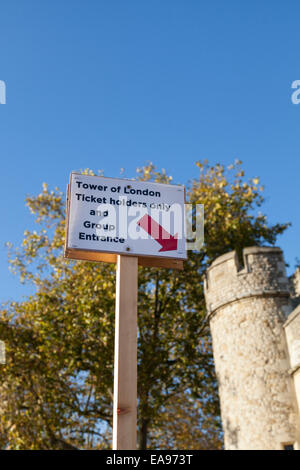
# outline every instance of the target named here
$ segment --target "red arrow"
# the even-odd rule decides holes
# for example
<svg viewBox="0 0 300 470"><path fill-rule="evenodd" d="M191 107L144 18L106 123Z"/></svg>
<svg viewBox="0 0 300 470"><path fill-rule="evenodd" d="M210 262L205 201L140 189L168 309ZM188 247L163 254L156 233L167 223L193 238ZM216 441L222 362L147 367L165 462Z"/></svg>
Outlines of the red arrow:
<svg viewBox="0 0 300 470"><path fill-rule="evenodd" d="M164 230L162 226L153 219L146 213L137 223L137 225L144 229L147 233L159 243L162 247L158 252L177 250L177 246L178 240L177 241L178 234L173 236L165 230Z"/></svg>

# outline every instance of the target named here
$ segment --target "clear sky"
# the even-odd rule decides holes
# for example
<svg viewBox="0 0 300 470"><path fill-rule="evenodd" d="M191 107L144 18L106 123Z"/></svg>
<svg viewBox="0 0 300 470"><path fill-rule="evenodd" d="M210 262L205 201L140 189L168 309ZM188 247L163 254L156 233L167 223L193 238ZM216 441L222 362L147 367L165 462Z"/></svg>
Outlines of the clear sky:
<svg viewBox="0 0 300 470"><path fill-rule="evenodd" d="M0 150L2 169L0 188L1 213L0 260L1 302L10 299L19 299L28 292L8 271L6 240L20 244L25 229L32 227L31 217L24 205L25 194L38 194L44 181L65 190L70 171L86 168L103 169L106 176L119 177L121 167L126 168L125 177L134 177L136 168L150 160L173 175L174 183L184 183L198 175L195 160L207 158L211 163L231 164L236 158L243 160L248 177L259 176L266 189L264 211L272 223L290 221L293 225L278 241L293 272L296 257L300 258L299 241L300 164L299 147L300 105L291 103L292 82L300 78L299 46L300 42L300 5L298 1L265 1L133 0L3 0L0 5L0 79L6 82L6 105L0 104Z"/></svg>

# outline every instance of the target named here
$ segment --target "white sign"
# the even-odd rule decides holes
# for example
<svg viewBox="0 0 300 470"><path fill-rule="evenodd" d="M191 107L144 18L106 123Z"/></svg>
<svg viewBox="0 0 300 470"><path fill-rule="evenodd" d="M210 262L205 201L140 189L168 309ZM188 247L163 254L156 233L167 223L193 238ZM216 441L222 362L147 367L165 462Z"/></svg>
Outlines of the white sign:
<svg viewBox="0 0 300 470"><path fill-rule="evenodd" d="M72 173L70 178L69 197L69 211L66 248L71 249L84 250L140 256L154 256L167 258L186 259L186 246L184 233L185 225L185 194L183 186L162 184L122 179L118 179Z"/></svg>

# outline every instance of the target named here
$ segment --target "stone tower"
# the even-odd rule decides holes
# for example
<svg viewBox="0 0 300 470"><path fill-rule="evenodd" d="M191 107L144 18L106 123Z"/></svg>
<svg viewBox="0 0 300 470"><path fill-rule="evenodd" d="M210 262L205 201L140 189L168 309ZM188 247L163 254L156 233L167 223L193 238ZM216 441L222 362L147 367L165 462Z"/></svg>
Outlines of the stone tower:
<svg viewBox="0 0 300 470"><path fill-rule="evenodd" d="M229 450L242 449L280 450L292 445L299 449L298 412L293 381L289 373L290 367L285 331L283 326L291 310L289 287L282 253L280 248L254 247L244 249L243 254L244 266L240 266L235 252L231 252L216 259L208 270L205 281L205 295L213 342L214 361L218 380L222 420L224 432L225 448Z"/></svg>

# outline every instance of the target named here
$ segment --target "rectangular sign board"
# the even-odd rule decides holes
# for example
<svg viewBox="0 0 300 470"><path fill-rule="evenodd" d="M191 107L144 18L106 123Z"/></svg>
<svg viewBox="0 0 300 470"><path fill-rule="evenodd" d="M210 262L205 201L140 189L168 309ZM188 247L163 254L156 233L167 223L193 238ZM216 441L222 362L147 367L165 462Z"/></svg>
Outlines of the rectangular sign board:
<svg viewBox="0 0 300 470"><path fill-rule="evenodd" d="M77 259L87 259L93 261L115 261L115 257L109 255L121 254L138 256L141 264L151 266L182 267L182 260L186 260L185 223L185 191L183 186L163 184L132 180L111 178L71 173L68 189L67 214L67 227L65 253L66 257ZM167 263L157 263L158 259L171 262ZM148 258L157 258L152 263ZM108 256L100 256L101 253Z"/></svg>

